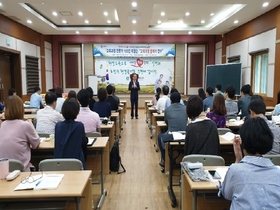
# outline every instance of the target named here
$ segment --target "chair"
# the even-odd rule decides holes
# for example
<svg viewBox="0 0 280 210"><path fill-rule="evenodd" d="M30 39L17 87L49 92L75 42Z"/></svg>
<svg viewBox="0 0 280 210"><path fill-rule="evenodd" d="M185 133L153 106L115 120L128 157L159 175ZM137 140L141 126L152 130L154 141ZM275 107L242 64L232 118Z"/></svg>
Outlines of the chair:
<svg viewBox="0 0 280 210"><path fill-rule="evenodd" d="M86 132L86 137L101 137L101 133L99 132L88 132L87 134Z"/></svg>
<svg viewBox="0 0 280 210"><path fill-rule="evenodd" d="M47 159L40 161L39 166L39 170L42 171L61 171L78 170L83 170L83 166L81 161L77 159L63 158L61 159Z"/></svg>
<svg viewBox="0 0 280 210"><path fill-rule="evenodd" d="M204 165L202 166L225 166L225 161L221 156L211 155L204 155L195 154L191 155L188 155L183 157L182 162L188 161L191 162L200 162Z"/></svg>
<svg viewBox="0 0 280 210"><path fill-rule="evenodd" d="M48 138L50 135L51 134L43 133L38 133L39 137L44 137Z"/></svg>
<svg viewBox="0 0 280 210"><path fill-rule="evenodd" d="M217 128L218 130L218 135L223 135L227 133L228 132L232 132L231 129L227 128Z"/></svg>
<svg viewBox="0 0 280 210"><path fill-rule="evenodd" d="M14 159L9 159L9 172L11 172L15 170L21 170L19 171L24 172L24 166L22 162Z"/></svg>
<svg viewBox="0 0 280 210"><path fill-rule="evenodd" d="M271 161L274 165L278 165L279 167L280 163L280 155L263 155L264 158L267 158L271 160Z"/></svg>

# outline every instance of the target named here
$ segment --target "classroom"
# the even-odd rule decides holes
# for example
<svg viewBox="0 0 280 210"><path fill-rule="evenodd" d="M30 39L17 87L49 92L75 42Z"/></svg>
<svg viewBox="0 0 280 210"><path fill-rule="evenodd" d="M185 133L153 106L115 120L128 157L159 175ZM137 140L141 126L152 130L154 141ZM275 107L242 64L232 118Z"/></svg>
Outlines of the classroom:
<svg viewBox="0 0 280 210"><path fill-rule="evenodd" d="M61 103L58 118L74 120L79 116L79 111L91 108L91 101L83 103L84 93L100 106L92 109L98 118L97 136L91 136L87 131L83 132L88 139L98 139L86 148L87 156L82 164L88 170L72 171L62 170L64 175L60 185L56 189L29 191L12 191L30 172L21 172L13 182L0 179L0 184L9 190L0 192L0 209L34 209L30 202L35 201L44 208L64 209L56 207L64 200L68 205L65 209L153 209L236 209L235 202L223 193L224 186L217 189L215 182L195 182L188 167L199 167L186 164L181 168L180 163L185 154L203 154L189 151L188 132L198 119L211 118L212 108L203 100L201 113L195 116L190 110L196 108L201 101L194 97L202 87L207 100L210 92L214 101L217 95L223 95L223 101L230 99L238 104L238 110L232 118L225 117L224 126L217 126L219 154L223 159L223 164L205 165L204 169L217 172L227 184L228 179L224 180L228 167L238 159L236 145L242 147L236 142L238 133L242 136L242 127L253 129L247 126L248 122L257 123L255 119L263 118L277 128L268 126L274 136L273 146L278 139L280 117L274 116L280 99L280 0L249 0L242 2L235 0L224 1L218 0L209 0L147 1L143 2L122 0L115 2L108 0L103 1L27 0L23 3L18 0L0 0L0 119L0 140L6 138L2 125L6 125L12 118L6 111L10 91L14 90L24 104L24 120L30 121L35 127L35 135L40 136L41 140L36 150L30 149L30 163L36 167L34 174L40 176L39 163L45 159L51 159L58 154L56 149L54 135L64 138L64 134L52 131L52 137L46 132L38 132L38 117L41 110L58 105L59 98L65 98L69 107L76 106L70 103L70 92L75 91L78 106L76 115L67 111ZM184 125L184 141L172 142L163 140L169 132L182 131L182 129L172 130L165 109L168 109L165 100L163 107L157 102L166 97L170 106L182 104L185 115L178 116L177 128L182 121ZM117 142L124 169L119 167L120 174L111 170L112 152ZM118 97L118 103L107 116L98 111L105 107L100 103L115 95ZM248 94L250 98L257 94L259 104L248 103L245 111L239 107L239 101ZM37 91L43 102L38 108L31 105L31 98ZM252 155L277 155L269 158L273 164L280 151L275 152L273 148L274 153L258 152ZM231 66L239 74L219 73L219 68L230 71ZM229 85L234 85L234 95L229 98ZM245 148L246 154L242 149L242 157L253 150ZM219 191L226 198L216 199ZM88 87L92 90L92 94L82 91ZM49 199L49 204L41 202L43 198ZM208 196L215 201L207 203ZM25 203L17 206L13 201ZM249 83L250 94L246 91ZM0 166L2 156L0 147ZM161 91L157 98L157 89ZM232 131L227 136L225 131ZM22 198L21 192L26 192ZM196 100L200 101L191 106ZM214 151L210 155L216 155Z"/></svg>

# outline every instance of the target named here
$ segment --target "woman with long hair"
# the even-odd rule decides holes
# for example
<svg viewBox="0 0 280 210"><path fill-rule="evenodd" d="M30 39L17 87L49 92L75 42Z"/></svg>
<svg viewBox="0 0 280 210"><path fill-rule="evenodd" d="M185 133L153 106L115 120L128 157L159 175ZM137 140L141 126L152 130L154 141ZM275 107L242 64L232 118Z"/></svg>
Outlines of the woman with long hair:
<svg viewBox="0 0 280 210"><path fill-rule="evenodd" d="M154 106L158 105L157 104L157 100L158 101L160 97L161 99L161 89L159 86L156 90L156 93L152 100L153 107Z"/></svg>

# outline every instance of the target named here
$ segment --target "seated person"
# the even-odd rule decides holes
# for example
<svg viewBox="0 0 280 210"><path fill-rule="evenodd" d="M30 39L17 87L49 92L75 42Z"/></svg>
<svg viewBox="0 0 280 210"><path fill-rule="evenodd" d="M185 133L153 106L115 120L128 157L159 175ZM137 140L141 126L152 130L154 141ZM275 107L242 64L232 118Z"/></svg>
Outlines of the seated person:
<svg viewBox="0 0 280 210"><path fill-rule="evenodd" d="M118 101L114 99L112 95L113 93L113 86L111 85L109 85L106 87L107 95L108 93L107 98L105 101L109 103L110 103L111 107L111 110L113 110L117 111L118 109L118 105L119 105Z"/></svg>
<svg viewBox="0 0 280 210"><path fill-rule="evenodd" d="M78 92L77 97L79 102L81 106L80 109L79 113L76 119L76 121L79 121L83 123L85 128L85 132L87 133L92 132L101 132L101 123L99 115L95 112L90 110L89 107L90 96L88 91L86 89L82 89Z"/></svg>
<svg viewBox="0 0 280 210"><path fill-rule="evenodd" d="M188 100L187 110L187 114L191 121L188 125L186 129L185 149L185 155L195 154L218 155L220 154L220 145L217 127L213 121L206 117L206 115L203 111L203 103L200 97L196 96L191 96Z"/></svg>
<svg viewBox="0 0 280 210"><path fill-rule="evenodd" d="M167 109L171 104L170 98L167 98L166 101L165 105L165 109ZM178 92L179 93L177 89L176 88L172 88L170 92L171 95L173 92ZM185 105L182 99L181 98L180 103L183 105Z"/></svg>
<svg viewBox="0 0 280 210"><path fill-rule="evenodd" d="M63 104L65 100L62 96L63 92L62 88L61 87L57 87L55 91L55 93L57 97L56 106L55 110L60 113L61 113L61 109Z"/></svg>
<svg viewBox="0 0 280 210"><path fill-rule="evenodd" d="M223 92L221 90L222 87L221 84L217 84L215 87L215 95L220 94L222 94L223 96Z"/></svg>
<svg viewBox="0 0 280 210"><path fill-rule="evenodd" d="M97 96L99 100L99 101L94 104L94 110L99 116L103 118L105 117L109 118L111 115L111 107L110 103L109 103L105 101L107 97L107 92L105 88L101 88L98 90L98 94Z"/></svg>
<svg viewBox="0 0 280 210"><path fill-rule="evenodd" d="M210 112L209 111L206 115L206 117L210 118L212 120L216 123L218 129L219 128L225 128L226 126L226 110L224 97L222 94L218 94L214 97L213 108Z"/></svg>
<svg viewBox="0 0 280 210"><path fill-rule="evenodd" d="M62 107L62 114L65 120L56 124L55 129L55 141L54 154L54 158L73 158L77 159L81 161L83 165L83 169L86 169L86 165L85 163L87 152L86 154L87 144L87 139L85 135L85 131L83 123L75 121L80 109L80 107L77 100L73 98L68 99L64 103Z"/></svg>
<svg viewBox="0 0 280 210"><path fill-rule="evenodd" d="M91 87L87 87L86 89L88 92L90 96L89 107L90 110L93 111L94 103L96 102L94 98L93 99L94 92L93 94L93 89Z"/></svg>
<svg viewBox="0 0 280 210"><path fill-rule="evenodd" d="M31 95L30 102L30 106L31 108L35 108L40 109L42 106L43 108L43 102L42 98L40 94L41 94L41 90L40 87L36 86L34 89L34 93Z"/></svg>
<svg viewBox="0 0 280 210"><path fill-rule="evenodd" d="M115 92L116 90L115 86L111 86L113 87L113 91L112 96L117 102L119 104L120 104L120 100L118 96L116 96Z"/></svg>
<svg viewBox="0 0 280 210"><path fill-rule="evenodd" d="M166 133L176 131L185 131L186 129L187 119L186 108L184 105L180 104L181 97L179 93L175 91L171 95L170 100L171 98L171 105L165 110L164 117L165 121L168 126L168 129ZM162 167L164 167L165 157L165 145L163 141L162 142L162 137L163 133L158 134L158 145L160 149L161 153L161 162L158 164Z"/></svg>
<svg viewBox="0 0 280 210"><path fill-rule="evenodd" d="M0 131L0 158L7 158L19 160L23 163L25 171L30 171L30 168L34 168L30 162L31 158L31 149L36 149L40 143L40 139L31 121L28 120L26 121L23 120L24 115L24 111L23 102L21 98L16 95L8 96L8 97L5 101L6 108L5 112L5 116L6 120L1 124Z"/></svg>
<svg viewBox="0 0 280 210"><path fill-rule="evenodd" d="M240 130L241 141L239 138L235 138L233 147L236 158L236 162L230 166L226 174L223 184L219 187L225 199L231 200L231 205L230 209L280 209L280 190L279 192L280 184L279 180L280 174L280 169L271 162L270 159L262 157L262 155L267 153L272 149L273 141L273 135L263 118L251 118L244 122ZM242 155L242 150L245 156Z"/></svg>
<svg viewBox="0 0 280 210"><path fill-rule="evenodd" d="M208 87L206 90L206 97L203 101L203 111L207 111L208 109L211 110L213 106L213 99L214 101L213 93L213 89L212 87Z"/></svg>
<svg viewBox="0 0 280 210"><path fill-rule="evenodd" d="M68 93L68 98L73 98L77 99L77 95L75 91L74 90L70 90Z"/></svg>
<svg viewBox="0 0 280 210"><path fill-rule="evenodd" d="M198 91L198 95L203 101L206 97L206 95L203 88L199 88Z"/></svg>
<svg viewBox="0 0 280 210"><path fill-rule="evenodd" d="M248 107L251 100L250 91L251 93L251 87L248 83L247 85L242 86L241 91L241 97L238 101L238 112L241 111L241 116L242 118L247 116L248 114L249 116L249 112Z"/></svg>
<svg viewBox="0 0 280 210"><path fill-rule="evenodd" d="M253 99L250 103L248 109L249 107L250 114L250 118L255 118L260 117L258 118L263 118L264 120L267 124L273 134L273 145L272 150L267 153L267 154L272 155L280 154L280 128L279 126L274 124L269 121L268 120L265 115L266 110L266 106L263 100L259 99ZM253 98L253 96L251 97Z"/></svg>
<svg viewBox="0 0 280 210"><path fill-rule="evenodd" d="M273 116L279 116L280 114L280 90L277 95L277 105L276 105L274 110L273 111Z"/></svg>
<svg viewBox="0 0 280 210"><path fill-rule="evenodd" d="M156 106L158 101L161 97L161 89L159 86L156 90L156 95L153 96L152 102L153 106Z"/></svg>
<svg viewBox="0 0 280 210"><path fill-rule="evenodd" d="M169 87L165 85L162 87L163 96L158 100L156 107L157 110L161 110L164 111L165 109L166 100L169 98L168 95L169 91Z"/></svg>
<svg viewBox="0 0 280 210"><path fill-rule="evenodd" d="M235 90L233 86L229 85L226 88L224 96L225 98L225 103L227 114L227 119L235 119L237 118L238 110L238 106L237 104L233 99L235 95Z"/></svg>
<svg viewBox="0 0 280 210"><path fill-rule="evenodd" d="M51 92L47 92L45 96L46 105L44 109L40 109L37 113L36 118L36 131L39 133L54 134L55 127L56 123L64 120L63 116L57 111L55 110L57 99L57 97L55 93Z"/></svg>
<svg viewBox="0 0 280 210"><path fill-rule="evenodd" d="M17 95L16 90L14 88L10 88L8 91L8 96Z"/></svg>

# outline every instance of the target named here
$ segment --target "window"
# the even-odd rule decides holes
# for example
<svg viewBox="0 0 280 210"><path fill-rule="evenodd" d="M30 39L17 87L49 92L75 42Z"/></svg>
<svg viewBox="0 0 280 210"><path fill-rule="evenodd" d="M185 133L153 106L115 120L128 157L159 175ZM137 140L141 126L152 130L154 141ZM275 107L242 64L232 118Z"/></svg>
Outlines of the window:
<svg viewBox="0 0 280 210"><path fill-rule="evenodd" d="M35 86L39 86L39 67L38 62L39 58L30 56L26 56L26 78L27 94L31 94L34 92L34 88Z"/></svg>
<svg viewBox="0 0 280 210"><path fill-rule="evenodd" d="M260 51L251 53L250 54L252 57L252 65L251 74L252 88L253 92L257 94L266 95L267 91L268 65L268 49Z"/></svg>
<svg viewBox="0 0 280 210"><path fill-rule="evenodd" d="M236 56L228 57L227 60L228 58L228 63L240 63L240 55Z"/></svg>

